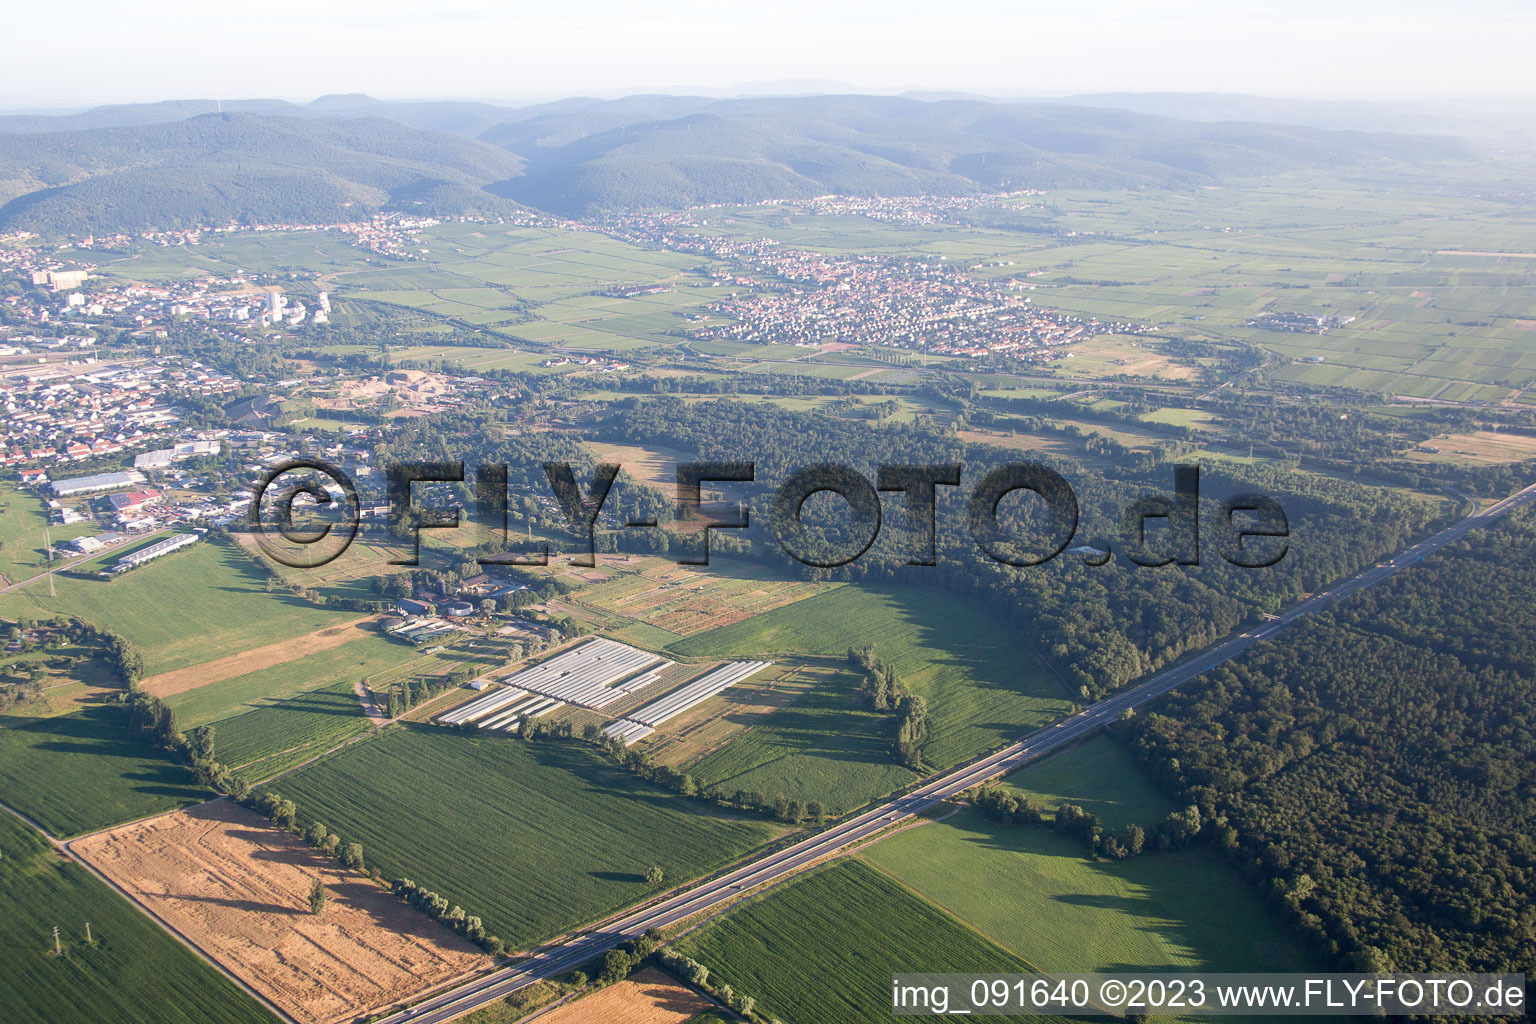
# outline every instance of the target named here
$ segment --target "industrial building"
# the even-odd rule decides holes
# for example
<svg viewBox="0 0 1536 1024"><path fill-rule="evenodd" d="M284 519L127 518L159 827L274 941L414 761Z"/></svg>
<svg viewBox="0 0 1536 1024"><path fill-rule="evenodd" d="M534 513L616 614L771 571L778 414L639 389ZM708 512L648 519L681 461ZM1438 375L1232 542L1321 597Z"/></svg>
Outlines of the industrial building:
<svg viewBox="0 0 1536 1024"><path fill-rule="evenodd" d="M187 459L220 455L222 448L222 442L218 440L182 442L171 448L154 450L136 456L133 464L135 469L154 469L163 468Z"/></svg>
<svg viewBox="0 0 1536 1024"><path fill-rule="evenodd" d="M113 494L107 499L113 511L125 516L133 514L152 504L157 503L161 498L160 492L150 489L143 489L117 494Z"/></svg>
<svg viewBox="0 0 1536 1024"><path fill-rule="evenodd" d="M134 486L146 482L146 478L140 473L131 470L96 474L87 476L49 481L49 488L56 497L67 497Z"/></svg>

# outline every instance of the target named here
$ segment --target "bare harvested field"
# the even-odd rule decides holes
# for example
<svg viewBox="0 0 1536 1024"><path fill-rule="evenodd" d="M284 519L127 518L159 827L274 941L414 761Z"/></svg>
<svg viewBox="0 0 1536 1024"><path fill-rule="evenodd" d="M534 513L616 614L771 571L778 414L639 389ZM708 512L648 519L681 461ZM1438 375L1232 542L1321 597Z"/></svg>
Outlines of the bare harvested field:
<svg viewBox="0 0 1536 1024"><path fill-rule="evenodd" d="M658 560L638 573L620 576L576 594L572 599L598 611L640 621L683 637L725 626L821 592L827 586L790 579L755 579L711 573Z"/></svg>
<svg viewBox="0 0 1536 1024"><path fill-rule="evenodd" d="M1075 375L1098 376L1122 374L1173 381L1191 380L1198 376L1199 368L1165 354L1160 348L1120 335L1098 335L1070 345L1071 361L1063 357L1052 364Z"/></svg>
<svg viewBox="0 0 1536 1024"><path fill-rule="evenodd" d="M473 945L414 911L387 892L229 801L218 801L88 837L73 844L71 848L161 919L302 1024L325 1024L355 1019L490 964L490 959ZM319 917L308 912L308 892L316 875L325 883L332 901Z"/></svg>
<svg viewBox="0 0 1536 1024"><path fill-rule="evenodd" d="M657 969L646 969L636 973L625 981L609 986L539 1017L540 1024L679 1024L712 1008L710 1002Z"/></svg>
<svg viewBox="0 0 1536 1024"><path fill-rule="evenodd" d="M676 492L676 467L678 463L692 461L698 457L676 449L663 446L644 447L586 440L583 444L598 461L619 464L636 481L656 488L669 496Z"/></svg>
<svg viewBox="0 0 1536 1024"><path fill-rule="evenodd" d="M1425 441L1422 446L1404 453L1405 459L1418 462L1457 462L1469 464L1507 464L1536 458L1536 437L1493 431L1472 431L1463 433L1443 434ZM1426 452L1423 448L1438 448L1437 452Z"/></svg>
<svg viewBox="0 0 1536 1024"><path fill-rule="evenodd" d="M367 616L306 635L248 650L226 657L149 677L142 682L143 690L157 697L166 697L298 659L310 654L335 648L367 635L375 616Z"/></svg>

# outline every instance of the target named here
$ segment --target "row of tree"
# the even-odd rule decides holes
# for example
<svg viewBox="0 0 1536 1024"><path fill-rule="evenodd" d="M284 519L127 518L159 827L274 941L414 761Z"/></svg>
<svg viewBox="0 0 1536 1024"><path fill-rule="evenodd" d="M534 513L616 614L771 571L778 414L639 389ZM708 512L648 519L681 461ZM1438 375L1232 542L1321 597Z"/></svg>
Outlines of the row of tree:
<svg viewBox="0 0 1536 1024"><path fill-rule="evenodd" d="M1013 792L1003 786L987 786L974 796L973 803L985 818L1007 825L1048 826L1058 833L1072 837L1084 844L1090 856L1117 859L1138 855L1147 850L1169 850L1185 847L1202 834L1202 817L1198 806L1192 804L1170 813L1155 827L1152 844L1148 844L1146 831L1140 824L1131 823L1115 833L1107 832L1096 816L1079 805L1063 802L1050 817L1026 795Z"/></svg>
<svg viewBox="0 0 1536 1024"><path fill-rule="evenodd" d="M700 787L690 774L668 766L656 763L650 750L644 747L628 747L616 738L603 737L596 723L589 723L583 730L583 739L596 745L616 764L650 781L690 798L698 799L725 809L758 813L788 824L819 824L828 814L821 801L792 799L781 791L770 796L761 791L739 789L728 792L718 787ZM559 737L559 733L534 733L534 739L543 734Z"/></svg>
<svg viewBox="0 0 1536 1024"><path fill-rule="evenodd" d="M322 853L335 858L342 867L380 879L378 872L367 869L362 843L345 841L317 820L301 830L298 826L298 809L293 800L282 797L278 791L268 790L248 795L243 801L245 806L269 819L276 826L291 832ZM486 932L481 918L467 913L435 892L423 889L408 877L390 882L393 893L414 907L497 956L504 954L505 946L499 938ZM325 902L321 898L317 903L322 910ZM320 913L312 901L312 912ZM312 888L311 900L318 899Z"/></svg>
<svg viewBox="0 0 1536 1024"><path fill-rule="evenodd" d="M924 771L923 746L932 738L926 697L912 694L903 687L893 667L879 658L872 644L859 648L848 648L848 661L863 675L857 692L873 711L895 715L899 719L892 748L892 756L896 762L915 772Z"/></svg>

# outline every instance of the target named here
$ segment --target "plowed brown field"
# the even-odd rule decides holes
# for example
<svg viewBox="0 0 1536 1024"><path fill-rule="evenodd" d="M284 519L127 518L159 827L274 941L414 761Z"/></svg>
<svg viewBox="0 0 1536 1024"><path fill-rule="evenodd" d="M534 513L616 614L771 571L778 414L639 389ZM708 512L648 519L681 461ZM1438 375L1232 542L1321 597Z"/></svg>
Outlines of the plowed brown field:
<svg viewBox="0 0 1536 1024"><path fill-rule="evenodd" d="M303 1024L329 1024L362 1016L490 964L489 958L470 943L413 910L374 883L342 868L295 838L229 801L219 801L87 837L70 847L176 931ZM308 892L317 874L328 889L332 901L319 917L308 912Z"/></svg>
<svg viewBox="0 0 1536 1024"><path fill-rule="evenodd" d="M657 969L646 969L635 974L625 981L612 985L539 1017L539 1024L679 1024L712 1008L711 1003Z"/></svg>

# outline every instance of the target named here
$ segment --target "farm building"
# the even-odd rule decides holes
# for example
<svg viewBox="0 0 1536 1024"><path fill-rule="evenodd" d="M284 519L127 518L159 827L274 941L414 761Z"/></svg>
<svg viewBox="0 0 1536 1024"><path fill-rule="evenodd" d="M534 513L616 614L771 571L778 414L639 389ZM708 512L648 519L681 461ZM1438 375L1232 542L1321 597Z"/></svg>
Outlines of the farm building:
<svg viewBox="0 0 1536 1024"><path fill-rule="evenodd" d="M387 629L389 635L406 640L417 647L459 630L460 627L436 618L414 618Z"/></svg>
<svg viewBox="0 0 1536 1024"><path fill-rule="evenodd" d="M106 573L115 575L131 570L155 559L195 543L202 538L198 533L187 533L176 535L121 557Z"/></svg>

